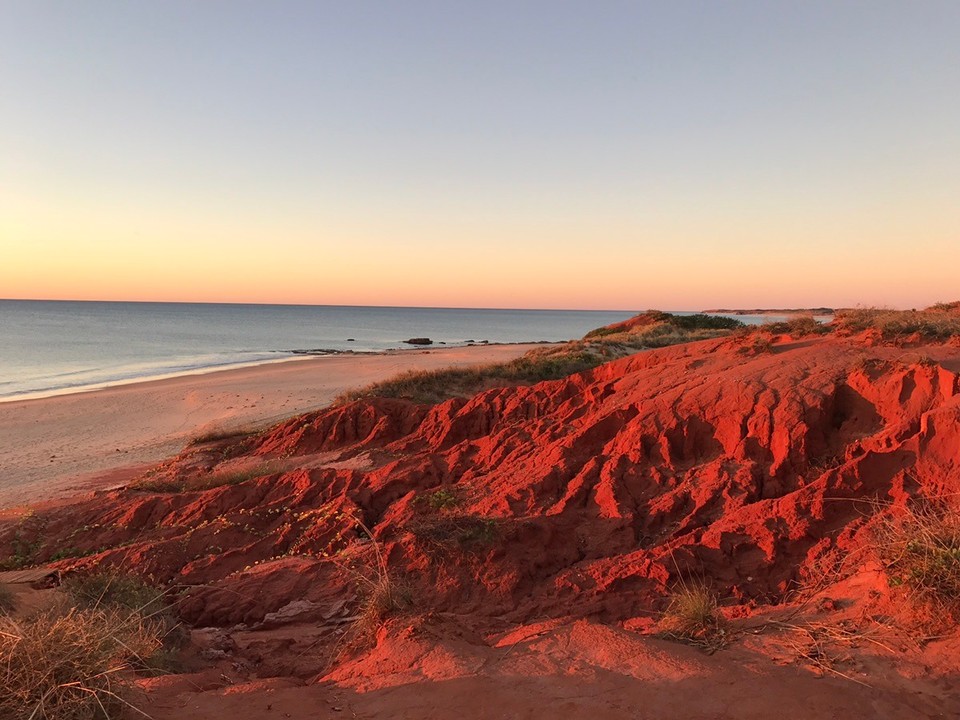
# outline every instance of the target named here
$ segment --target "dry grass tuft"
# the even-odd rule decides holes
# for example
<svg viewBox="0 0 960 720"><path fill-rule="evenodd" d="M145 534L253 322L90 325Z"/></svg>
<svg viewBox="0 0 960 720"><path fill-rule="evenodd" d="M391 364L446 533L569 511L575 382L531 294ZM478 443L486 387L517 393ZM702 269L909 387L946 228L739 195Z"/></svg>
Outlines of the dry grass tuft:
<svg viewBox="0 0 960 720"><path fill-rule="evenodd" d="M857 627L849 621L842 621L837 623L801 623L775 622L770 625L786 632L787 645L799 659L808 664L821 675L830 674L858 684L870 687L867 683L848 672L844 672L840 668L853 662L853 656L848 650L865 644L870 644L891 654L895 654L894 650L882 641L882 636L877 635L876 628L864 629Z"/></svg>
<svg viewBox="0 0 960 720"><path fill-rule="evenodd" d="M0 616L0 716L6 720L99 720L119 717L123 710L132 707L127 699L129 685L123 677L136 666L144 664L163 647L161 626L136 613L115 608L85 609L50 610L23 621Z"/></svg>
<svg viewBox="0 0 960 720"><path fill-rule="evenodd" d="M902 311L873 308L858 308L838 312L833 324L840 332L855 333L871 330L878 330L883 339L890 342L895 342L915 336L927 341L944 341L960 334L960 315L953 309L954 303L944 303L921 311L913 310Z"/></svg>
<svg viewBox="0 0 960 720"><path fill-rule="evenodd" d="M220 487L240 484L247 481L260 478L280 471L280 467L276 463L268 462L244 469L219 471L188 478L147 478L131 484L130 488L147 492L166 493L178 493L204 491Z"/></svg>
<svg viewBox="0 0 960 720"><path fill-rule="evenodd" d="M952 313L960 313L960 301L954 301L950 302L939 302L927 308L926 311L930 311Z"/></svg>
<svg viewBox="0 0 960 720"><path fill-rule="evenodd" d="M350 642L367 640L376 632L387 618L393 615L411 610L414 606L414 595L411 587L404 582L397 580L390 571L380 545L371 529L360 518L354 518L356 525L368 538L374 555L375 563L372 569L358 570L342 565L340 566L355 577L360 589L362 599L358 609L357 618L352 627L348 638Z"/></svg>
<svg viewBox="0 0 960 720"><path fill-rule="evenodd" d="M407 371L387 380L341 394L334 403L341 404L372 397L408 399L419 403L432 404L456 397L466 397L489 388L532 384L543 381L560 379L595 367L607 359L602 353L596 353L572 344L536 349L513 361L461 368L450 368L428 371Z"/></svg>
<svg viewBox="0 0 960 720"><path fill-rule="evenodd" d="M749 356L755 356L774 352L774 347L773 336L768 332L764 330L759 330L746 335L744 342L737 350L738 354Z"/></svg>
<svg viewBox="0 0 960 720"><path fill-rule="evenodd" d="M901 514L888 517L877 529L879 554L886 565L891 586L904 588L912 598L931 607L935 615L955 620L960 618L960 515L946 504L929 502L906 509Z"/></svg>
<svg viewBox="0 0 960 720"><path fill-rule="evenodd" d="M0 716L5 720L108 720L121 717L128 710L136 710L129 700L131 675L136 672L157 673L170 661L177 624L164 599L164 592L133 576L107 572L74 577L65 582L63 601L38 614L22 619L0 616Z"/></svg>
<svg viewBox="0 0 960 720"><path fill-rule="evenodd" d="M369 585L360 606L358 616L355 625L356 632L362 637L375 633L387 618L411 610L414 606L414 597L412 589L405 584L394 579L388 574L384 574Z"/></svg>
<svg viewBox="0 0 960 720"><path fill-rule="evenodd" d="M75 607L82 609L93 609L111 607L133 611L145 616L153 616L163 614L169 610L165 600L166 592L152 585L138 576L109 570L105 570L87 574L69 576L62 585L62 589Z"/></svg>
<svg viewBox="0 0 960 720"><path fill-rule="evenodd" d="M251 428L244 428L224 429L218 428L199 434L188 441L187 446L190 447L231 439L242 440L257 434L258 430Z"/></svg>
<svg viewBox="0 0 960 720"><path fill-rule="evenodd" d="M68 578L62 588L73 607L83 610L114 610L137 617L143 622L156 629L164 646L148 657L140 658L135 665L137 671L152 675L174 672L180 667L176 657L176 650L186 639L187 633L178 620L170 603L171 596L170 591L159 588L138 576L111 570L105 570L83 575L75 575Z"/></svg>
<svg viewBox="0 0 960 720"><path fill-rule="evenodd" d="M688 583L684 582L673 594L659 624L661 632L665 636L698 646L712 652L725 646L728 640L728 634L721 618L716 594L701 582Z"/></svg>
<svg viewBox="0 0 960 720"><path fill-rule="evenodd" d="M819 322L811 315L799 315L784 321L765 323L756 327L756 331L767 332L773 334L786 334L795 338L827 334L833 331L831 325Z"/></svg>

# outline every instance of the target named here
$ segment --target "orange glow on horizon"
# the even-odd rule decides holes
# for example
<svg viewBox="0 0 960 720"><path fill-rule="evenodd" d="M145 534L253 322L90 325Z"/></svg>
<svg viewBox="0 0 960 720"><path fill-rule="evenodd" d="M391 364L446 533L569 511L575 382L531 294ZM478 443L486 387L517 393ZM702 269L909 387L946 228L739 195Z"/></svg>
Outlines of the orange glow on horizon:
<svg viewBox="0 0 960 720"><path fill-rule="evenodd" d="M819 228L812 222L776 233L776 217L761 218L763 225L711 217L681 219L666 215L640 223L628 218L564 224L564 217L527 217L466 223L443 217L396 221L359 220L330 213L324 216L272 215L246 210L225 221L189 207L176 214L145 203L106 206L96 198L57 198L58 214L45 213L41 201L26 196L0 220L0 236L12 239L0 270L0 296L5 298L457 307L607 309L700 309L708 307L780 307L878 305L912 308L955 298L952 263L929 263L929 258L948 257L956 246L949 222L913 221L925 238L925 254L909 253L911 218L888 225L868 217L821 218Z"/></svg>

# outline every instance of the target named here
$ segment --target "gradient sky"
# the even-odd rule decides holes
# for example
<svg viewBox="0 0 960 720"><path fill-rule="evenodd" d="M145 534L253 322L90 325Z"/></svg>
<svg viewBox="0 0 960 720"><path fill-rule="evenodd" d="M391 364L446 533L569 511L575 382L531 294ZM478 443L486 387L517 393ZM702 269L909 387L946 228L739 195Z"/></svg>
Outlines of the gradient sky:
<svg viewBox="0 0 960 720"><path fill-rule="evenodd" d="M610 309L881 305L910 308L960 296L960 1L750 2L455 2L173 2L0 0L0 297Z"/></svg>

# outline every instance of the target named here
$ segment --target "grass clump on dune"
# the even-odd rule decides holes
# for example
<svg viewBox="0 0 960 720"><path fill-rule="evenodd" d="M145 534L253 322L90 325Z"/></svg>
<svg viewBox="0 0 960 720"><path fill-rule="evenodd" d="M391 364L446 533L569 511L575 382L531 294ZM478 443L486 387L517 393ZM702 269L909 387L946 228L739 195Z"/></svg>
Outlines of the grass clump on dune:
<svg viewBox="0 0 960 720"><path fill-rule="evenodd" d="M742 322L733 318L703 314L698 314L682 316L655 310L650 310L622 322L593 330L584 337L584 342L591 344L601 342L623 348L621 354L722 337L744 327Z"/></svg>
<svg viewBox="0 0 960 720"><path fill-rule="evenodd" d="M433 512L438 512L455 508L462 504L462 499L460 495L456 490L447 488L439 488L429 493L417 495L413 502L415 507L423 508Z"/></svg>
<svg viewBox="0 0 960 720"><path fill-rule="evenodd" d="M895 310L880 308L862 308L838 310L831 323L819 323L811 316L800 316L782 321L744 328L741 332L746 336L759 333L786 334L796 337L828 334L835 331L845 335L877 330L885 341L896 342L916 336L923 341L941 342L960 335L960 301L948 303L939 303L923 310Z"/></svg>
<svg viewBox="0 0 960 720"><path fill-rule="evenodd" d="M724 646L728 640L720 612L716 594L702 582L682 583L672 595L659 623L660 630L666 636L713 651Z"/></svg>
<svg viewBox="0 0 960 720"><path fill-rule="evenodd" d="M960 514L946 505L928 503L910 508L884 523L878 532L880 555L886 565L891 586L905 588L913 598L932 607L938 615L960 620Z"/></svg>
<svg viewBox="0 0 960 720"><path fill-rule="evenodd" d="M938 302L926 309L928 311L955 313L960 313L960 301L953 301L951 302Z"/></svg>
<svg viewBox="0 0 960 720"><path fill-rule="evenodd" d="M501 537L501 527L497 519L462 513L450 513L421 519L410 524L409 529L417 540L438 549L458 548L463 549L478 549L493 545Z"/></svg>
<svg viewBox="0 0 960 720"><path fill-rule="evenodd" d="M633 338L638 340L668 337L681 338L681 342L696 339L705 339L723 334L727 331L735 330L744 327L743 323L737 319L700 313L691 315L677 315L655 310L649 310L625 321L593 330L584 337L585 341L617 336L623 339Z"/></svg>
<svg viewBox="0 0 960 720"><path fill-rule="evenodd" d="M630 347L640 350L645 349L653 349L686 343L712 339L728 335L731 331L726 329L708 328L680 328L667 324L659 324L650 327L639 329L624 336L607 336L606 341L611 342L619 341Z"/></svg>
<svg viewBox="0 0 960 720"><path fill-rule="evenodd" d="M833 329L831 325L819 322L811 315L800 315L784 321L766 323L756 326L756 330L777 334L786 334L796 338L808 336L829 334Z"/></svg>
<svg viewBox="0 0 960 720"><path fill-rule="evenodd" d="M0 683L4 691L0 696L0 717L11 720L89 720L118 717L129 702L126 698L129 686L123 675L138 662L150 657L163 646L158 626L145 622L138 615L113 609L70 610L49 610L26 620L17 621L8 617L0 618Z"/></svg>
<svg viewBox="0 0 960 720"><path fill-rule="evenodd" d="M174 652L183 639L184 631L171 608L169 591L161 589L136 575L112 570L106 570L87 574L70 576L63 585L63 589L72 606L81 610L102 610L119 612L139 621L157 633L163 645L149 656L139 656L135 665L136 670L150 674L161 674L175 669Z"/></svg>
<svg viewBox="0 0 960 720"><path fill-rule="evenodd" d="M0 618L0 717L11 720L101 720L120 717L132 706L129 697L134 672L155 671L159 659L169 652L171 632L176 626L162 599L163 593L135 578L109 574L80 578L65 587L65 601L26 619Z"/></svg>
<svg viewBox="0 0 960 720"><path fill-rule="evenodd" d="M365 570L347 569L357 580L361 596L358 612L350 633L354 639L369 639L389 617L410 611L415 605L415 595L411 586L404 581L396 578L388 567L387 558L373 532L361 519L354 517L357 528L368 538L375 562L374 566Z"/></svg>
<svg viewBox="0 0 960 720"><path fill-rule="evenodd" d="M384 574L376 580L371 582L368 587L364 589L355 628L359 635L366 636L372 635L383 623L389 617L411 610L415 604L415 598L412 590L408 585L395 579L388 574Z"/></svg>
<svg viewBox="0 0 960 720"><path fill-rule="evenodd" d="M502 535L501 520L466 512L461 509L464 499L455 489L439 488L431 492L418 495L412 502L417 514L406 527L417 540L428 548L437 551L446 551L451 549L470 550L478 550L491 546L500 540Z"/></svg>
<svg viewBox="0 0 960 720"><path fill-rule="evenodd" d="M236 428L232 429L214 429L200 434L190 439L187 445L189 447L231 439L242 440L250 437L256 434L257 430L249 428Z"/></svg>
<svg viewBox="0 0 960 720"><path fill-rule="evenodd" d="M226 470L208 473L186 478L146 478L133 483L129 487L140 491L163 493L178 493L202 491L220 487L240 484L249 480L260 478L278 471L276 463L263 463L252 467L234 470Z"/></svg>
<svg viewBox="0 0 960 720"><path fill-rule="evenodd" d="M753 332L747 335L743 344L737 350L738 354L746 356L757 356L774 352L774 338L769 332L763 330Z"/></svg>
<svg viewBox="0 0 960 720"><path fill-rule="evenodd" d="M907 310L903 311L874 308L861 308L839 311L833 324L842 332L855 333L871 330L879 331L884 340L895 341L916 335L925 340L934 341L943 341L960 334L960 312L957 311L958 303L940 303L924 310Z"/></svg>
<svg viewBox="0 0 960 720"><path fill-rule="evenodd" d="M71 576L64 583L62 588L75 607L88 609L112 607L138 612L143 615L153 616L165 613L167 608L164 598L166 593L135 575L109 571L103 571L89 574Z"/></svg>
<svg viewBox="0 0 960 720"><path fill-rule="evenodd" d="M339 404L372 397L407 399L422 403L435 403L455 397L467 397L483 390L498 387L532 384L547 380L554 380L595 367L607 359L601 353L565 346L560 348L537 349L512 361L465 368L451 368L429 371L410 371L356 390L349 391L336 398Z"/></svg>

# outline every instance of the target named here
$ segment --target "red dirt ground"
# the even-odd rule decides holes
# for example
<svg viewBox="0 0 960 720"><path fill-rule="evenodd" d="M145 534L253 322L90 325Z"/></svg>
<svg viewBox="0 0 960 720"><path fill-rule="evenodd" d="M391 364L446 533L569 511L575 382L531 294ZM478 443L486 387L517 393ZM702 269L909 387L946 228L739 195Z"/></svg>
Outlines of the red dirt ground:
<svg viewBox="0 0 960 720"><path fill-rule="evenodd" d="M858 338L781 336L769 352L747 351L744 339L711 340L642 353L563 380L485 392L427 407L400 400L363 401L294 418L260 435L194 447L149 473L150 488L179 483L183 492L160 492L134 487L96 494L0 527L0 555L19 541L42 563L67 554L53 566L66 572L119 565L180 589L177 611L194 630L194 674L141 681L145 708L154 718L379 717L404 718L571 717L770 718L782 716L855 718L958 717L957 632L950 625L935 642L920 642L919 617L889 580L873 550L875 525L915 498L949 498L960 491L960 348L951 345L893 347ZM714 654L650 636L678 583L703 583L719 594L732 642ZM386 578L403 587L404 606L363 634L356 629L371 591ZM190 485L244 470L262 476L208 489L190 490Z"/></svg>

